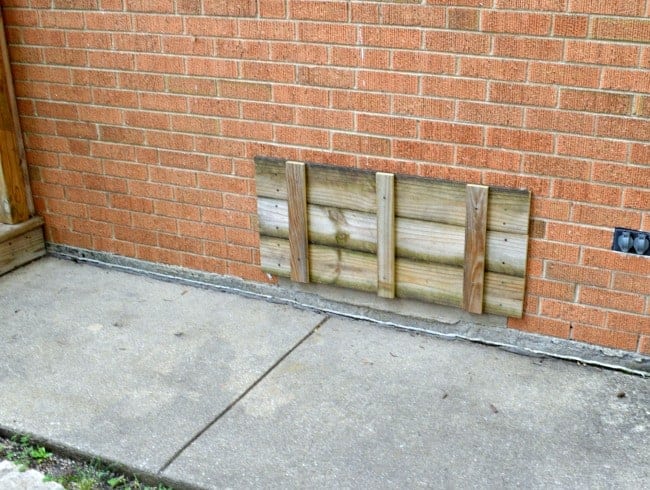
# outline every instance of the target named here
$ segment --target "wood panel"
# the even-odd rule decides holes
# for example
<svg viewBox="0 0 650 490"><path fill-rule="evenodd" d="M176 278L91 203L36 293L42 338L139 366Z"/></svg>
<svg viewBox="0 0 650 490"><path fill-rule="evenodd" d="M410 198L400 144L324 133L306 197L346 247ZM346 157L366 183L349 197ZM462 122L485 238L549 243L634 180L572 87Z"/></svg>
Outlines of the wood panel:
<svg viewBox="0 0 650 490"><path fill-rule="evenodd" d="M473 313L484 312L518 317L522 316L527 254L530 195L528 191L471 186L466 190L465 184L344 168L309 164L306 169L304 218L306 239L307 280L375 292L381 296L409 298L466 308ZM303 199L291 195L296 192L289 187L285 160L256 157L256 180L262 267L266 272L291 276L293 252L289 245L293 228L289 200Z"/></svg>
<svg viewBox="0 0 650 490"><path fill-rule="evenodd" d="M482 313L485 266L487 219L488 195L488 187L479 185L466 185L466 223L465 232L463 293L463 308L472 313L478 314Z"/></svg>

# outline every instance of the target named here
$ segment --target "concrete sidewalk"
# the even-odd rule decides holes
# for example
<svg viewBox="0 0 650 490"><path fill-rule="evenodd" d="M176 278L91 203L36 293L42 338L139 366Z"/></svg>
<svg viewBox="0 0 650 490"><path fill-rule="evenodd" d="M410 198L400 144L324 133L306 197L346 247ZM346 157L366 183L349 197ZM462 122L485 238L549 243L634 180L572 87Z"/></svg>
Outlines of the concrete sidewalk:
<svg viewBox="0 0 650 490"><path fill-rule="evenodd" d="M526 357L471 343L448 341L380 327L374 324L320 314L227 293L190 287L47 257L0 278L0 428L28 433L67 450L116 462L142 476L150 475L178 488L407 488L418 487L451 488L486 487L643 488L650 478L650 379L550 359Z"/></svg>

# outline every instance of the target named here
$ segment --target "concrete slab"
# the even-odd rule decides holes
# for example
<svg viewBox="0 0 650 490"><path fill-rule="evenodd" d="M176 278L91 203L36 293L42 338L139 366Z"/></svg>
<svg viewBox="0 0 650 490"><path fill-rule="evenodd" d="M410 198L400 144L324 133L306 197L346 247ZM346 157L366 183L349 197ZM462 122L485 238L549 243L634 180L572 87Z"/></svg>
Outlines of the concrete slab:
<svg viewBox="0 0 650 490"><path fill-rule="evenodd" d="M194 288L50 258L46 258L0 278L0 425L15 431L29 432L54 442L125 464L133 468L155 472L179 449L239 396L322 320L323 316L239 296Z"/></svg>
<svg viewBox="0 0 650 490"><path fill-rule="evenodd" d="M475 344L452 342L379 328L375 325L331 318L178 458L163 475L207 488L474 488L478 487L632 488L645 487L650 477L650 387L648 379L554 360L524 357Z"/></svg>

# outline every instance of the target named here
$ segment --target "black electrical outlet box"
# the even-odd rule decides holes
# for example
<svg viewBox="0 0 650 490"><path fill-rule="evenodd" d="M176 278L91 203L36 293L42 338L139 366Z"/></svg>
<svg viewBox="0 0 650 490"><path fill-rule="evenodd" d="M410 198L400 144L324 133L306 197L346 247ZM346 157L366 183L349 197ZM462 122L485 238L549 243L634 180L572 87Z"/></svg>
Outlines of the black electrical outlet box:
<svg viewBox="0 0 650 490"><path fill-rule="evenodd" d="M627 253L635 255L650 256L650 232L629 229L616 227L614 231L613 240L611 250Z"/></svg>

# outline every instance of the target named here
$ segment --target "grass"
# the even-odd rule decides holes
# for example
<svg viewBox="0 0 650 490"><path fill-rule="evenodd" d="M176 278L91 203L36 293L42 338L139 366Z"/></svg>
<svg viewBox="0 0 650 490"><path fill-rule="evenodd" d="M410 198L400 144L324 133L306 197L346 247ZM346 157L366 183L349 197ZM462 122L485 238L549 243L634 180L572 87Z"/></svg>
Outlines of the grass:
<svg viewBox="0 0 650 490"><path fill-rule="evenodd" d="M14 462L22 472L32 467L45 475L44 481L59 482L64 488L73 490L173 490L162 485L154 486L149 486L142 483L135 477L123 474L100 460L81 461L63 457L50 451L43 446L33 443L29 436L23 435L15 435L8 439L0 438L0 460L4 459Z"/></svg>

